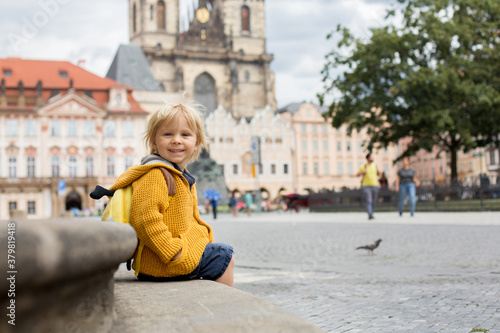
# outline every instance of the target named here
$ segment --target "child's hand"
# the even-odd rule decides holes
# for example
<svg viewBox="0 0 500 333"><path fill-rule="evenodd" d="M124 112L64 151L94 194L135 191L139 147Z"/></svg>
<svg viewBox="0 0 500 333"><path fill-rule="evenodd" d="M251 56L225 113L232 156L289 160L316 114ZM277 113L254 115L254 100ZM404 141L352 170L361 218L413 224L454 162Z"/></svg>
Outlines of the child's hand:
<svg viewBox="0 0 500 333"><path fill-rule="evenodd" d="M177 260L181 255L182 251L182 249L172 258L172 262L173 260Z"/></svg>

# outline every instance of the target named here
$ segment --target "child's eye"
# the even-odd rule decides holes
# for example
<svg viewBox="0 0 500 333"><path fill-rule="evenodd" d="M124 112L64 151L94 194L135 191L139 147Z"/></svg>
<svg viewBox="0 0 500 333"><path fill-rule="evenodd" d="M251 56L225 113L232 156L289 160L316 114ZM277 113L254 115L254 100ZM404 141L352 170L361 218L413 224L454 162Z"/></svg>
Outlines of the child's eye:
<svg viewBox="0 0 500 333"><path fill-rule="evenodd" d="M191 133L183 133L182 135L188 137L186 136L191 136Z"/></svg>
<svg viewBox="0 0 500 333"><path fill-rule="evenodd" d="M172 135L171 132L166 132L165 131L164 136L171 136Z"/></svg>

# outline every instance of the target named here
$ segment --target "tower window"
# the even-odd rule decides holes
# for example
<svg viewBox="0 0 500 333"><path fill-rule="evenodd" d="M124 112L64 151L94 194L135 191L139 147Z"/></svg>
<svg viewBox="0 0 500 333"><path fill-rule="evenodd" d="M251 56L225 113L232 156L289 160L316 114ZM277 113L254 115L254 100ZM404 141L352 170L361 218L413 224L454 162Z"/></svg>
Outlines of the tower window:
<svg viewBox="0 0 500 333"><path fill-rule="evenodd" d="M241 7L241 13L242 31L245 32L249 32L250 30L250 10L248 6L245 5Z"/></svg>
<svg viewBox="0 0 500 333"><path fill-rule="evenodd" d="M137 31L137 27L136 22L137 22L136 13L136 5L134 2L132 10L132 20L133 32L135 33Z"/></svg>
<svg viewBox="0 0 500 333"><path fill-rule="evenodd" d="M154 6L152 5L150 5L150 20L153 20L154 14Z"/></svg>
<svg viewBox="0 0 500 333"><path fill-rule="evenodd" d="M164 30L166 29L165 14L165 2L162 0L161 0L157 2L157 28L160 29Z"/></svg>

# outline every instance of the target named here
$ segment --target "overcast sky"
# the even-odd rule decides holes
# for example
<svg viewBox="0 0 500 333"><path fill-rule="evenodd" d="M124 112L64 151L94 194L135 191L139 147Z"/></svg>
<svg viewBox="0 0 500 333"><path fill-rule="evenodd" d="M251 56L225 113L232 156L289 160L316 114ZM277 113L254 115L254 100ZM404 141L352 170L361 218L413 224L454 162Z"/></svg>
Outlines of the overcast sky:
<svg viewBox="0 0 500 333"><path fill-rule="evenodd" d="M0 13L0 59L11 56L32 59L65 60L76 64L80 60L85 60L85 68L98 75L105 76L119 45L128 43L128 0L22 0L20 1L3 1ZM352 29L356 36L369 38L369 28L384 25L385 11L395 0L265 0L267 36L267 52L275 55L271 67L275 74L275 87L278 106L282 107L292 102L311 101L317 103L316 95L322 88L320 72L324 64L324 55L335 46L333 42L326 40L326 35L333 30L339 23ZM184 4L194 0L180 0L182 9Z"/></svg>

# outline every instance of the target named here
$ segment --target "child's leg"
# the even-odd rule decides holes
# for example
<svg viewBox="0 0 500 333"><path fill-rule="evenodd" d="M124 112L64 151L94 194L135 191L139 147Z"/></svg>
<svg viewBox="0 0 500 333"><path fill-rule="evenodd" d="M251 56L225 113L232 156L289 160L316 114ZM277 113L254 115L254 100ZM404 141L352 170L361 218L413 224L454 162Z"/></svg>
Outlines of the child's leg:
<svg viewBox="0 0 500 333"><path fill-rule="evenodd" d="M233 255L229 264L224 273L220 278L215 281L221 283L222 283L228 286L233 287L234 266L234 255Z"/></svg>

